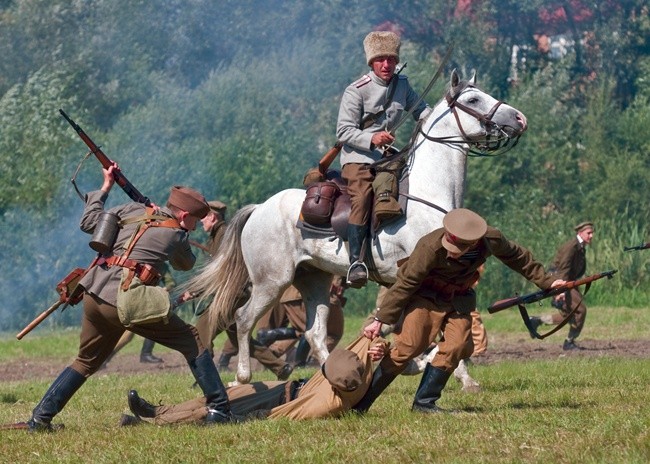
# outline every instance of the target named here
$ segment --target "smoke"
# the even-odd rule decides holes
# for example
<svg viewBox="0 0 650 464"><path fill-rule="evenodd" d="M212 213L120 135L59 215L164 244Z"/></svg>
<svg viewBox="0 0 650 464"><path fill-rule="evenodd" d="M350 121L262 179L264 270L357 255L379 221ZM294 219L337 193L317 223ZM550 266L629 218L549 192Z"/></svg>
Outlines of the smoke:
<svg viewBox="0 0 650 464"><path fill-rule="evenodd" d="M7 57L7 61L20 60L21 76L8 67L2 81L13 85L38 68L52 66L69 72L57 87L43 84L44 89L62 88L58 95L34 95L34 99L50 99L58 105L73 93L76 99L64 109L124 172L134 186L158 204L164 204L171 185L182 184L198 189L208 198L227 202L229 215L245 204L262 201L281 189L299 185L306 168L319 159L323 148L334 142L335 114L341 90L365 69L361 40L372 19L367 6L351 5L343 9L326 2L233 1L157 2L136 3L119 0L96 3L90 16L82 2L66 11L65 28L54 31L42 27L42 16L55 15L58 3L27 15L6 29L12 43L34 40L30 49L41 50L43 54ZM83 206L66 183L45 212L19 207L3 211L0 220L0 333L20 329L58 299L55 285L75 267L86 267L94 256L87 244L90 238L77 227ZM94 190L101 181L96 160L88 159L79 180L83 190ZM79 324L80 305L52 314L42 326ZM86 149L81 139L56 141L70 151L69 159L77 159ZM129 200L116 186L106 207ZM191 238L200 242L206 238L199 230ZM343 31L333 31L332 23L345 24ZM63 38L48 41L49 34L65 34ZM39 25L39 37L26 32ZM73 131L62 121L60 131ZM63 41L69 46L49 50Z"/></svg>

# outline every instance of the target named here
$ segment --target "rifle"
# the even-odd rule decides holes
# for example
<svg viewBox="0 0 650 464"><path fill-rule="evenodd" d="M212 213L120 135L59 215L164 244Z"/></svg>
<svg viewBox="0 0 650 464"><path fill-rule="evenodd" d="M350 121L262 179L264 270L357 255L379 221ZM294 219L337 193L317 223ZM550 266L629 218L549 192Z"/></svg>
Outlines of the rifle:
<svg viewBox="0 0 650 464"><path fill-rule="evenodd" d="M99 146L97 146L83 130L80 126L75 123L62 109L58 109L60 113L75 130L86 145L99 161L105 169L108 169L113 163L104 153ZM147 206L151 206L151 200L138 191L136 187L131 184L121 171L117 170L113 174L116 182L129 197L134 201L143 204ZM72 182L80 196L79 190L77 188L73 178Z"/></svg>
<svg viewBox="0 0 650 464"><path fill-rule="evenodd" d="M564 293L570 290L583 285L587 286L583 294L588 292L592 282L606 277L610 280L618 270L609 270L600 273L591 275L577 280L567 282L563 285L558 287L539 291L525 295L513 297L497 301L487 308L489 313L492 314L517 305L523 320L530 333L533 338L542 339L554 333L566 324L575 311L575 309L571 311L567 317L551 331L542 335L538 334L535 328L533 327L524 305L529 304Z"/></svg>
<svg viewBox="0 0 650 464"><path fill-rule="evenodd" d="M325 176L328 169L331 164L336 158L340 152L343 145L341 142L336 142L334 146L323 156L319 163L318 168L319 172L324 176Z"/></svg>
<svg viewBox="0 0 650 464"><path fill-rule="evenodd" d="M644 243L638 246L624 247L624 251L642 250L650 248L650 242L646 242L648 243Z"/></svg>
<svg viewBox="0 0 650 464"><path fill-rule="evenodd" d="M83 296L83 289L78 284L82 277L86 274L86 270L82 268L76 268L56 285L56 290L59 294L59 300L39 315L20 332L15 337L20 340L37 326L60 306L63 305L62 311L69 305L75 305L80 302Z"/></svg>

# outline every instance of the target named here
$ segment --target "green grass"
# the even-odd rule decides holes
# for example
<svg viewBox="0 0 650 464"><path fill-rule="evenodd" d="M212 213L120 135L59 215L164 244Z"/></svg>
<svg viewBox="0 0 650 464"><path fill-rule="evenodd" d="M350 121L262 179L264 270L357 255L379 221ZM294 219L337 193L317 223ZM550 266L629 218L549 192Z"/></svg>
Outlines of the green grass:
<svg viewBox="0 0 650 464"><path fill-rule="evenodd" d="M120 414L127 411L126 392L135 387L148 399L174 403L199 395L191 386L190 374L173 373L121 376L112 373L93 376L54 421L66 423L66 430L52 434L30 434L20 431L0 431L0 462L95 462L99 463L236 462L312 462L316 463L355 462L536 463L645 463L650 461L650 408L647 403L650 380L650 359L578 358L568 357L523 363L507 362L472 367L472 375L482 383L482 394L464 394L457 383L451 379L439 405L461 411L456 414L419 415L408 410L420 377L398 377L365 417L349 416L337 420L291 421L260 421L208 428L190 425L166 427L144 426L123 429L116 427ZM584 337L602 339L607 337L649 339L649 311L620 308L591 308ZM0 362L19 356L63 358L62 368L75 351L79 336L74 330L61 333L35 333L18 342L7 337L0 340ZM26 382L0 382L0 423L25 420L53 379ZM483 316L493 347L503 340L527 337L515 311ZM347 322L346 341L353 338L363 319L351 318ZM269 380L274 377L267 372L255 372L255 380ZM140 343L133 343L125 349L137 352ZM224 381L233 380L234 374L225 374ZM314 371L303 370L296 375L306 375Z"/></svg>

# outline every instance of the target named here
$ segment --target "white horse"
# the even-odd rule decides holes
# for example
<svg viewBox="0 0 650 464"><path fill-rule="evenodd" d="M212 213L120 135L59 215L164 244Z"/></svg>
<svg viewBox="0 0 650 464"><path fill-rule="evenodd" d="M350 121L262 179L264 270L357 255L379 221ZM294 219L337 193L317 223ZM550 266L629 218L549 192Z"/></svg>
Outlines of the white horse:
<svg viewBox="0 0 650 464"><path fill-rule="evenodd" d="M189 283L190 292L214 296L208 310L213 333L235 321L238 328L239 354L237 381L243 383L250 382L249 336L260 317L274 306L285 289L293 282L302 294L307 312L307 330L304 334L322 365L329 354L325 344L331 275L346 275L349 263L345 241L303 231L295 226L305 195L305 189L289 189L277 193L262 204L246 206L238 211L229 223L219 252ZM415 137L406 167L409 172L409 201L405 216L381 229L369 247L376 270L370 277L388 284L396 280L397 261L410 255L418 240L424 235L441 226L444 212L463 206L468 153L489 152L511 148L527 127L526 117L519 111L476 88L474 78L463 82L454 70L446 96L435 106ZM235 301L248 289L251 296L243 306L235 308Z"/></svg>

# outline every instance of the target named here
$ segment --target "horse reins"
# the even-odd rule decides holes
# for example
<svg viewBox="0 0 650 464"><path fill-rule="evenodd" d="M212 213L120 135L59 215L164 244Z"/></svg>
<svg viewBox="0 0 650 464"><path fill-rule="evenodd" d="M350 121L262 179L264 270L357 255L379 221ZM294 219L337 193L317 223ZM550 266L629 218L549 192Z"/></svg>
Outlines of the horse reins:
<svg viewBox="0 0 650 464"><path fill-rule="evenodd" d="M445 97L450 111L454 116L458 127L463 137L461 140L453 137L433 137L424 132L420 126L418 129L419 133L427 140L450 145L466 143L470 145L470 156L494 156L498 154L502 154L511 149L518 143L519 136L513 138L503 131L499 125L495 123L492 119L498 109L504 102L499 99L495 104L486 114L482 114L467 106L457 100L464 90L476 87L465 81L461 85L457 92L453 95L448 91ZM486 127L486 131L485 140L478 141L474 141L466 134L461 123L457 109L460 110L474 117ZM498 131L505 135L493 138L491 132ZM485 151L498 151L501 147L505 149L499 153L490 154ZM473 146L479 148L481 151L471 148ZM514 139L514 143L509 143Z"/></svg>

